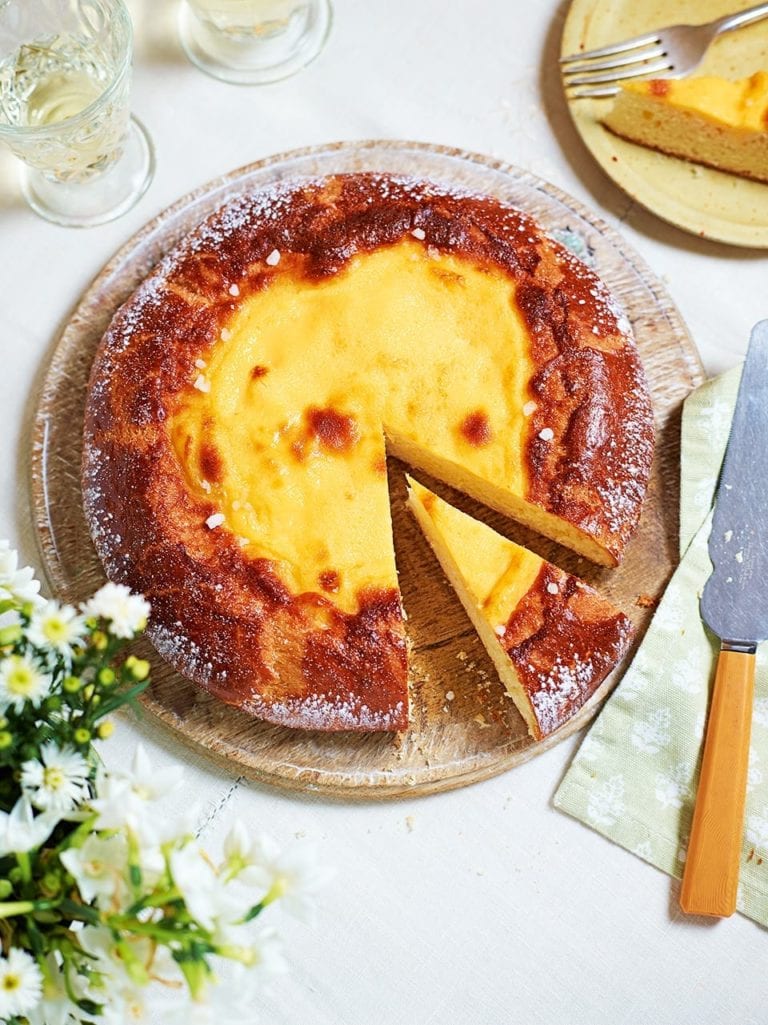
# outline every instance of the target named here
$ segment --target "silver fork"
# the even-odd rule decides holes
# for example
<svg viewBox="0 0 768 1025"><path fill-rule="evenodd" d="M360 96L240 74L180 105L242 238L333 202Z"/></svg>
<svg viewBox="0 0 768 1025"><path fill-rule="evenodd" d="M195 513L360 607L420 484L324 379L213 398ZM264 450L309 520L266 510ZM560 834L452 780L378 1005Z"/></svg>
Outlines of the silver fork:
<svg viewBox="0 0 768 1025"><path fill-rule="evenodd" d="M613 96L619 91L618 82L629 79L660 75L671 78L680 78L690 73L700 64L710 44L717 36L768 17L768 3L762 3L748 9L701 25L679 25L666 27L603 47L562 57L560 61L566 87L575 91L568 93L571 98Z"/></svg>

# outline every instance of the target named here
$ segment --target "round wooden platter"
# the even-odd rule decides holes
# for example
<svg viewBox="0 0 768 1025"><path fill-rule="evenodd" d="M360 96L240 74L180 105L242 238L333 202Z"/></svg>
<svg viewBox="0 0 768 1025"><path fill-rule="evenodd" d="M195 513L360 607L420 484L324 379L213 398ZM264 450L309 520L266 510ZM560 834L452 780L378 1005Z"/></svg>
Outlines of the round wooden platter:
<svg viewBox="0 0 768 1025"><path fill-rule="evenodd" d="M633 618L639 641L653 614L651 602L659 597L677 562L678 524L679 414L683 398L704 379L697 352L664 288L622 238L574 200L530 174L484 157L426 144L375 142L337 144L279 155L234 172L199 189L158 216L116 254L86 292L57 342L42 386L34 426L32 462L32 496L42 555L54 593L72 603L89 595L105 580L83 518L80 484L81 428L88 376L96 346L114 312L173 243L233 193L291 177L371 169L418 176L493 195L524 210L593 265L621 301L633 325L652 388L658 431L654 471L640 527L620 568L612 571L599 568L420 474L425 483L463 509L595 585ZM410 729L400 735L304 732L270 725L223 705L173 671L153 653L153 685L143 699L146 711L176 731L185 741L224 761L230 770L284 788L366 799L433 793L494 776L547 749L589 722L627 664L619 666L579 714L553 735L536 744L504 691L490 660L413 519L405 508L404 467L392 458L389 469L397 560L412 649Z"/></svg>
<svg viewBox="0 0 768 1025"><path fill-rule="evenodd" d="M577 131L599 165L625 192L659 217L699 237L741 246L763 248L768 246L768 184L752 181L666 155L619 138L602 126L601 119L612 106L612 98L572 98L566 89L566 99ZM637 0L572 0L564 26L560 53L567 55L597 48L669 25L703 23L754 5L754 0ZM765 67L768 44L768 20L723 35L710 48L695 75L714 75L737 80Z"/></svg>

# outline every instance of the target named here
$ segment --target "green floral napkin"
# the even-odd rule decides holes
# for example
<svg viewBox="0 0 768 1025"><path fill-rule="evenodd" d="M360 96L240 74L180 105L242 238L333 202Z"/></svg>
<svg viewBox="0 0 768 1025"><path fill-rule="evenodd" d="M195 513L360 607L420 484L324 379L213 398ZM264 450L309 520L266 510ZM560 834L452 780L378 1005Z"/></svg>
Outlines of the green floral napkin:
<svg viewBox="0 0 768 1025"><path fill-rule="evenodd" d="M699 615L699 596L711 569L707 548L713 499L738 389L739 367L697 389L685 403L682 430L680 544L682 560L668 587L633 662L579 750L554 799L555 805L672 876L681 877L693 809L704 726L718 643L706 633ZM739 910L768 926L768 644L758 651L743 857L738 902Z"/></svg>

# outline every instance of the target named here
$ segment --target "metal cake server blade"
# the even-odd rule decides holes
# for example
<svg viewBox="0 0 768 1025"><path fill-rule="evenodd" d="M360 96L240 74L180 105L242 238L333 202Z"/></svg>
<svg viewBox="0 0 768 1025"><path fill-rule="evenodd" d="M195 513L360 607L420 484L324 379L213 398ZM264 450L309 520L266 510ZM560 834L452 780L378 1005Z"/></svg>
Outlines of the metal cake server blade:
<svg viewBox="0 0 768 1025"><path fill-rule="evenodd" d="M714 568L701 596L701 618L722 641L708 721L701 772L680 898L681 908L688 913L723 917L732 914L736 906L742 839L754 685L755 655L758 643L768 637L768 375L768 319L754 327L743 371L716 500L708 551Z"/></svg>

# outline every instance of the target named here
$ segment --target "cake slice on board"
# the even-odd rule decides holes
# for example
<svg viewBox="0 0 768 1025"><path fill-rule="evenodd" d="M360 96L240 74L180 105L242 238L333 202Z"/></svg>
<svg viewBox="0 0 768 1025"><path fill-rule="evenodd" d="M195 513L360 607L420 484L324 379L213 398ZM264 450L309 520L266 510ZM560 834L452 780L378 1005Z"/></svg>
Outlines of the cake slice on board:
<svg viewBox="0 0 768 1025"><path fill-rule="evenodd" d="M604 125L616 135L660 152L754 180L768 182L768 71L760 71L736 82L712 76L678 79L653 79L626 83L618 94L611 109L602 120Z"/></svg>
<svg viewBox="0 0 768 1025"><path fill-rule="evenodd" d="M549 563L440 499L409 476L409 505L489 653L508 692L526 722L531 736L538 741L560 727L585 704L627 649L634 629L626 616L584 582Z"/></svg>

